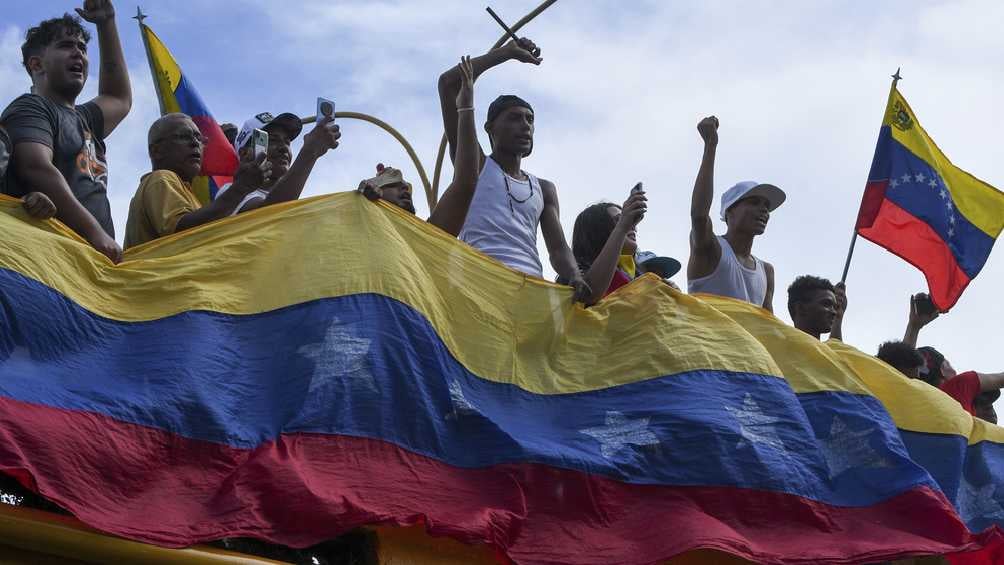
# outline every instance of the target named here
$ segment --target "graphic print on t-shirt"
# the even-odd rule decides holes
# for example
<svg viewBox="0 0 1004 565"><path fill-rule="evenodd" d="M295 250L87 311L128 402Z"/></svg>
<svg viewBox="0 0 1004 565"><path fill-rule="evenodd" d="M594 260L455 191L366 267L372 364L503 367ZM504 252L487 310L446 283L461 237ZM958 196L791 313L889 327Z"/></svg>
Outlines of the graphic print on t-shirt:
<svg viewBox="0 0 1004 565"><path fill-rule="evenodd" d="M85 130L83 132L84 142L76 158L76 163L78 171L83 175L87 175L91 180L101 185L102 187L107 188L107 165L103 162L98 154L96 146L89 131Z"/></svg>

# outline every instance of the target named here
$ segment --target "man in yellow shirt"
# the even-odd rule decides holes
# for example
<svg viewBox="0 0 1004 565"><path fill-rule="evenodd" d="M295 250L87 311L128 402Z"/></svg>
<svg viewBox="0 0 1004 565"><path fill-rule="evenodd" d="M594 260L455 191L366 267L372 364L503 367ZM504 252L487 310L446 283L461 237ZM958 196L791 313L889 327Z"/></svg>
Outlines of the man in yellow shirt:
<svg viewBox="0 0 1004 565"><path fill-rule="evenodd" d="M148 145L153 171L143 176L139 187L130 204L125 236L124 247L128 248L230 215L245 196L269 178L272 166L262 156L254 161L242 161L235 175L233 186L204 207L192 191L190 182L200 173L205 140L195 123L185 114L171 113L160 118L151 126L148 137Z"/></svg>

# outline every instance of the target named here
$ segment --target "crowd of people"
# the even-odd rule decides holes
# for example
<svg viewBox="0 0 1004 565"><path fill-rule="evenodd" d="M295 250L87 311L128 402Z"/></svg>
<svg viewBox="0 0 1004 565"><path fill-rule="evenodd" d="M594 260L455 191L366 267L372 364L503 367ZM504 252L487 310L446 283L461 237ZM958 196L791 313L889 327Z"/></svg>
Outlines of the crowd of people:
<svg viewBox="0 0 1004 565"><path fill-rule="evenodd" d="M652 273L680 292L670 278L683 268L679 260L638 249L637 227L647 213L647 198L640 182L621 205L601 201L582 210L575 219L570 247L560 222L557 184L525 171L522 164L533 152L535 113L530 103L515 95L500 95L489 106L484 127L491 144L487 156L478 141L473 88L480 74L511 61L540 65L541 48L524 38L474 58L466 57L439 76L438 86L443 122L454 167L453 177L427 222L524 275L544 277L536 239L542 232L549 260L559 282L573 288L575 300L589 306L643 274ZM115 264L122 260L106 192L105 140L129 113L133 99L111 0L86 0L77 17L65 14L28 29L22 49L23 65L31 80L31 90L10 103L0 117L0 192L21 199L28 215L38 219L57 218ZM151 170L139 179L125 226L125 249L224 218L299 198L318 159L339 146L341 134L332 117L320 115L294 158L291 143L302 133L303 123L296 114L261 112L240 125L222 124L223 131L240 160L232 181L209 203L200 202L191 188L202 167L206 138L193 118L177 112L164 115L151 124L147 138ZM687 291L732 297L773 311L775 280L773 265L753 254L754 242L766 230L771 214L785 202L785 192L771 183L740 181L720 195L719 216L726 226L724 235L715 234L711 217L719 120L711 115L696 125L704 149L692 194L690 248L686 269ZM933 347L917 347L920 330L939 316L926 294L913 295L904 339L881 344L876 356L909 378L918 379L947 393L972 415L996 424L993 404L1004 385L1004 373L956 372L945 356ZM848 305L845 285L803 274L788 286L788 311L795 327L816 339L843 339L842 323ZM398 169L379 164L373 176L360 182L358 192L371 200L383 200L413 215L412 187ZM90 33L79 18L95 26L100 53L98 96L81 104L76 103L88 77ZM251 141L254 130L268 132L267 150L256 156Z"/></svg>
<svg viewBox="0 0 1004 565"><path fill-rule="evenodd" d="M540 65L541 48L525 38L453 65L439 77L438 86L442 116L455 176L427 222L515 270L536 277L544 276L536 240L542 232L550 263L560 282L573 288L575 300L590 305L644 273L653 273L667 282L682 266L678 260L638 249L637 228L647 212L647 198L640 182L621 205L606 201L589 206L576 216L570 247L560 221L557 184L525 171L523 165L533 150L535 112L529 102L515 95L499 95L489 106L483 127L491 143L488 155L478 142L473 89L480 74L511 61ZM0 116L0 178L3 193L22 199L26 213L37 218L56 217L114 263L121 260L106 191L105 141L131 110L132 94L111 0L87 0L76 17L66 14L29 28L22 49L23 65L31 80L31 90L10 103ZM125 225L124 246L128 248L216 220L300 197L316 161L339 146L341 134L332 117L320 115L294 158L290 143L302 133L302 119L291 113L262 112L247 119L240 128L228 123L222 126L240 160L232 180L206 205L197 198L190 183L200 174L206 140L195 121L180 112L163 115L149 127L148 143L151 171L140 178ZM751 181L737 182L720 196L719 216L727 228L723 235L715 234L711 217L719 120L712 115L696 124L704 149L692 194L690 248L686 269L688 291L732 297L772 310L776 282L772 265L753 254L755 239L764 233L771 215L785 202L786 193L773 184ZM1004 385L1004 374L958 373L934 347L916 347L920 329L938 317L925 294L913 296L904 340L883 343L876 356L909 377L921 380L946 392L973 415L997 423L993 405ZM844 284L805 274L788 286L788 310L795 326L815 338L843 339L842 324L848 301ZM399 170L380 164L375 175L360 182L358 191L371 200L382 199L413 215L412 187ZM79 18L95 25L100 53L98 97L78 105L77 100L88 77L90 33ZM258 128L269 133L267 151L256 156L250 140Z"/></svg>

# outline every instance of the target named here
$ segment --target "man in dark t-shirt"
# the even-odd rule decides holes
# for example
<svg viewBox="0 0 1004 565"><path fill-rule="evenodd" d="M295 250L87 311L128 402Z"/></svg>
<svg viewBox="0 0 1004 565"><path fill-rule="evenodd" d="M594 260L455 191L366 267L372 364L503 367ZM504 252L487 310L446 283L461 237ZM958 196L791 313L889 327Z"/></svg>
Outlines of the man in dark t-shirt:
<svg viewBox="0 0 1004 565"><path fill-rule="evenodd" d="M96 26L101 51L98 97L79 106L75 100L84 87L88 73L87 44L91 36L82 26L79 19L66 14L60 18L50 19L28 30L22 49L23 63L32 80L32 93L19 97L4 110L1 118L14 146L5 193L20 197L31 191L38 191L49 197L56 206L57 218L84 238L97 250L116 262L121 259L121 249L115 241L107 190L107 171L104 140L124 118L131 108L131 88L115 21L115 13L111 0L86 0L77 14Z"/></svg>

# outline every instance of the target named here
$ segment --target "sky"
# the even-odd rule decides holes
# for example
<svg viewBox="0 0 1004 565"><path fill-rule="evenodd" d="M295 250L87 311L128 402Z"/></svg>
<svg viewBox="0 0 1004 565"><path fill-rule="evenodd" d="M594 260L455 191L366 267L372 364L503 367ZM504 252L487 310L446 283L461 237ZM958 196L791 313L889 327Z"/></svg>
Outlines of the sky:
<svg viewBox="0 0 1004 565"><path fill-rule="evenodd" d="M536 116L535 151L522 168L556 183L567 239L578 211L597 201L622 202L637 181L645 182L650 211L639 227L639 247L687 261L688 207L703 146L695 126L707 114L720 118L715 197L739 180L771 181L789 195L753 248L755 254L776 266L775 312L787 322L786 288L797 275L813 274L839 280L875 145L892 74L900 66L904 79L899 86L925 128L954 163L993 185L1004 188L1004 161L996 132L1004 128L1004 105L998 104L1004 79L1003 3L994 1L761 1L561 0L521 31L542 47L542 66L510 62L489 71L475 83L477 120L483 123L489 102L501 93L516 93L533 103ZM142 6L149 24L171 51L218 120L239 123L261 111L313 114L317 95L335 100L339 110L370 113L390 123L412 143L431 178L442 127L435 81L464 54L481 55L501 34L480 3L467 0L408 1L352 0L149 0ZM859 240L848 278L849 307L844 324L845 341L873 354L882 341L902 338L911 293L927 290L920 272L872 243ZM109 193L119 242L139 176L150 169L144 139L159 111L132 4L117 0L118 23L134 90L133 111L108 139ZM1004 371L1004 360L995 347L1004 308L997 291L1004 282L1004 251L997 250L954 309L923 330L920 343L939 347L959 370ZM381 162L401 168L415 186L418 214L428 216L418 177L402 148L388 135L364 122L341 120L342 145L321 159L309 180L305 196L353 189ZM0 6L0 99L4 104L29 88L30 80L20 64L20 45L27 27L81 4L54 0L12 0ZM493 8L511 24L534 7L537 0L494 0ZM80 102L96 93L97 43L91 46L91 75Z"/></svg>

